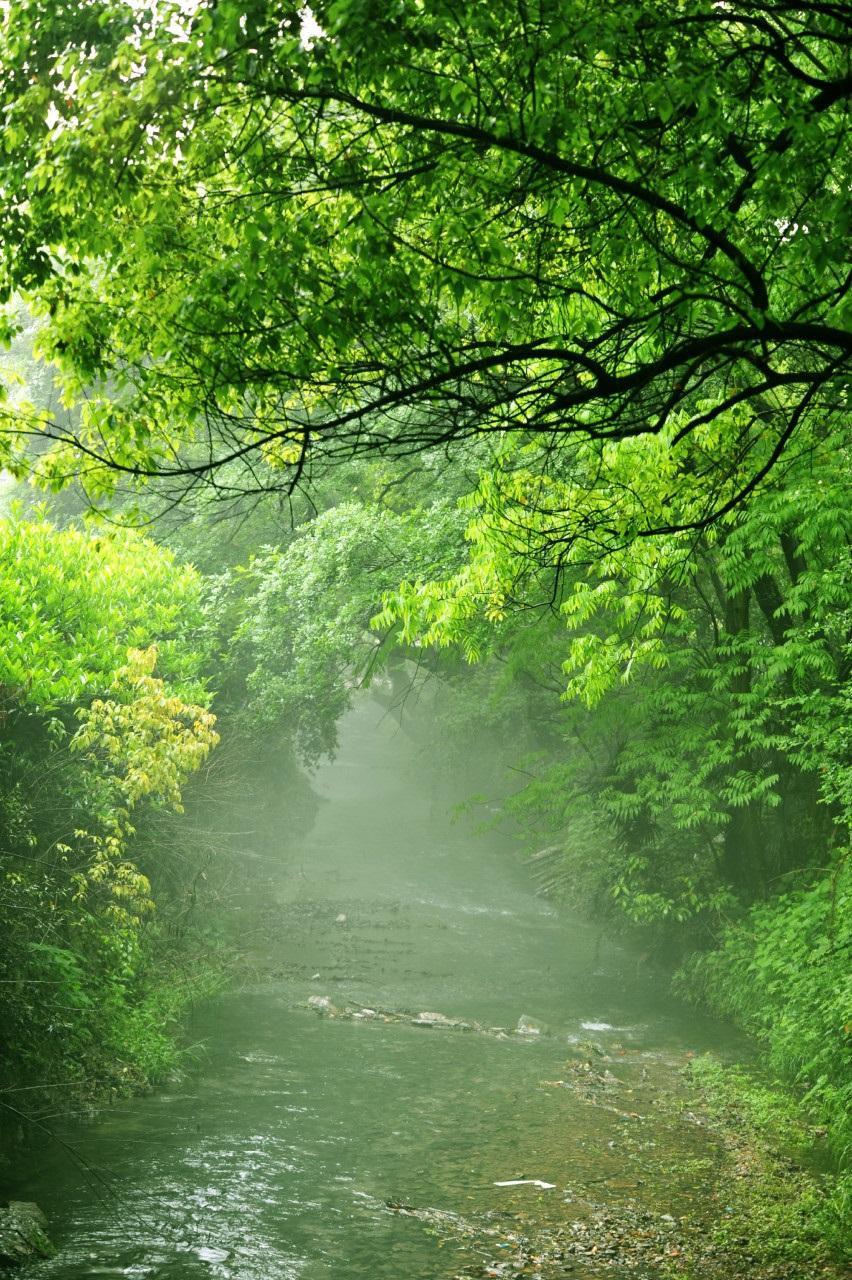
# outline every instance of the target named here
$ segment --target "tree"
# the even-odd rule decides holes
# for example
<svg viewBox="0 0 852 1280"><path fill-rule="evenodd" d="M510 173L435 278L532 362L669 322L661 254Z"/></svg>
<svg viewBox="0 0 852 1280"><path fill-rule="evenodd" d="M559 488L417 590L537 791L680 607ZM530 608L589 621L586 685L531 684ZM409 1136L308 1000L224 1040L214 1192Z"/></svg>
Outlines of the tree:
<svg viewBox="0 0 852 1280"><path fill-rule="evenodd" d="M424 578L454 570L463 556L462 520L454 504L440 498L426 508L418 504L400 513L376 503L342 502L305 524L285 547L261 547L246 565L232 569L212 582L207 608L210 629L215 633L222 701L236 712L236 720L250 725L253 736L287 733L302 759L311 765L337 748L337 721L351 703L353 690L365 684L389 655L369 623L380 607L382 593L395 587L401 574Z"/></svg>
<svg viewBox="0 0 852 1280"><path fill-rule="evenodd" d="M398 626L402 643L457 648L471 658L496 652L511 662L535 612L547 606L565 625L561 682L565 700L593 712L585 719L575 706L566 713L563 744L514 805L543 820L549 846L578 847L570 827L593 808L599 832L617 830L628 858L603 870L644 919L659 911L701 912L715 883L731 885L746 899L794 867L805 866L848 837L850 772L844 714L849 695L850 458L845 438L802 430L797 446L744 510L730 511L705 533L682 530L651 540L643 536L643 521L656 519L672 481L666 442L650 438L576 450L571 468L545 475L537 451L529 468L521 457L482 476L478 491L469 498L468 560L446 580L411 579L387 596L377 626ZM576 730L584 741L581 752L571 740ZM552 636L539 627L548 649Z"/></svg>
<svg viewBox="0 0 852 1280"><path fill-rule="evenodd" d="M4 30L3 291L19 291L43 321L39 348L59 368L66 398L81 403L80 427L9 414L4 461L20 470L35 464L15 445L33 431L59 442L34 468L51 485L81 470L96 495L109 492L117 474L236 490L295 486L319 464L366 450L410 454L477 435L519 434L551 454L576 437L602 443L659 433L676 459L670 494L646 528L705 527L748 496L810 419L829 421L843 411L852 341L848 329L851 276L843 262L850 217L843 161L852 79L846 6L834 3L678 3L529 0L474 6L327 0L312 7L319 33L309 37L295 7L267 0L206 0L198 5L50 4L18 0L8 6ZM678 448L703 431L701 457ZM696 496L685 516L676 499L685 486ZM246 465L238 481L224 467L236 458Z"/></svg>

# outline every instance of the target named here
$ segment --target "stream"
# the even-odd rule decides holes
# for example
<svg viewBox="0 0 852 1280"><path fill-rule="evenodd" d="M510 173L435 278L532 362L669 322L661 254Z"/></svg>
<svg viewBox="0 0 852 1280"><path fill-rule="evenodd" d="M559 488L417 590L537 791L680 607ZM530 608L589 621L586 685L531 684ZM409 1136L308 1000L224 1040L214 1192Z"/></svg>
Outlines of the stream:
<svg viewBox="0 0 852 1280"><path fill-rule="evenodd" d="M230 1280L327 1280L512 1275L657 1276L662 1256L677 1253L677 1222L708 1194L706 1167L715 1150L705 1129L658 1104L679 1089L680 1071L690 1055L733 1044L730 1031L676 1003L632 950L536 896L526 869L503 835L473 832L471 822L452 820L450 786L431 770L420 746L372 699L364 696L342 722L339 754L312 779L318 802L314 826L294 850L287 833L287 796L273 797L273 830L248 860L242 900L251 979L196 1010L189 1037L205 1045L201 1061L183 1082L113 1104L88 1123L66 1121L58 1131L87 1164L105 1173L112 1191L84 1174L55 1143L18 1173L13 1193L45 1208L59 1255L18 1272L25 1280L118 1277ZM638 1252L619 1246L620 1233L632 1233Z"/></svg>

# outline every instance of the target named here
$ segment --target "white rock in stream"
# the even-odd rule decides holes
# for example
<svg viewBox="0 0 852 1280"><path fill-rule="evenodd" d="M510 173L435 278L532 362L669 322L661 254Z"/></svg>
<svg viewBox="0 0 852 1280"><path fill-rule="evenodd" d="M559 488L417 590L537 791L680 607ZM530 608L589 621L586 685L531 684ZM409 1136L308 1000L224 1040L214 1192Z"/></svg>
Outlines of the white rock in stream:
<svg viewBox="0 0 852 1280"><path fill-rule="evenodd" d="M325 996L314 995L308 998L308 1005L316 1009L321 1012L334 1012L334 1007L330 999Z"/></svg>

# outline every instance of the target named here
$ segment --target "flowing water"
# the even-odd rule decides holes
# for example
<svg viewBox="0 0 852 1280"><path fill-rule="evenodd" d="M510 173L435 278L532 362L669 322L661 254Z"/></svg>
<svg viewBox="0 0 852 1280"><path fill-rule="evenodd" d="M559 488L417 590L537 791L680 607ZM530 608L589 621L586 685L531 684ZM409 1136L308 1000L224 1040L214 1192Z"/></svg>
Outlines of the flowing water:
<svg viewBox="0 0 852 1280"><path fill-rule="evenodd" d="M687 1056L719 1041L720 1030L679 1007L631 951L534 895L526 870L504 840L449 819L447 785L438 786L422 751L374 701L366 699L342 722L340 755L316 774L317 816L309 833L295 843L287 834L287 795L271 798L281 832L266 840L261 873L246 874L244 911L255 977L242 988L211 1001L195 1017L191 1034L205 1043L203 1062L184 1082L115 1105L93 1122L61 1130L83 1160L106 1174L115 1195L77 1169L64 1149L52 1145L14 1186L16 1198L37 1200L48 1212L59 1255L21 1274L78 1280L99 1276L288 1280L514 1275L523 1254L533 1275L539 1265L518 1244L531 1230L627 1212L667 1222L689 1212L693 1197L705 1194L700 1175L668 1177L669 1156L707 1158L711 1141L700 1127L676 1121L658 1105ZM588 1243L562 1275L645 1275L642 1267L620 1270L618 1253Z"/></svg>

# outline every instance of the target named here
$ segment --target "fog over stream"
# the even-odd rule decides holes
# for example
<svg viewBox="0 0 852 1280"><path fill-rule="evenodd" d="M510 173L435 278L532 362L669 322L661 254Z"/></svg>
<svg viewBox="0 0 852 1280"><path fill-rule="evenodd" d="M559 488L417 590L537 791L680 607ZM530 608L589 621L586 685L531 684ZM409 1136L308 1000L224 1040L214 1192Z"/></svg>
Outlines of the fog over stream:
<svg viewBox="0 0 852 1280"><path fill-rule="evenodd" d="M101 1276L290 1280L508 1275L534 1231L626 1213L671 1223L704 1193L702 1183L666 1173L670 1155L706 1157L713 1143L701 1127L658 1110L655 1099L673 1090L686 1057L723 1041L729 1032L672 1002L662 981L630 949L535 895L526 867L508 838L451 814L467 780L441 773L404 716L403 725L367 694L342 721L339 754L315 773L316 817L307 836L292 837L286 785L259 810L233 910L243 917L251 980L198 1009L188 1036L205 1044L201 1061L183 1082L107 1108L92 1124L63 1123L62 1137L109 1181L111 1192L78 1169L56 1144L38 1154L16 1190L47 1209L59 1255L20 1274L76 1280ZM602 1275L591 1245L573 1255L571 1275ZM645 1275L644 1264L623 1271L613 1258L605 1275Z"/></svg>

